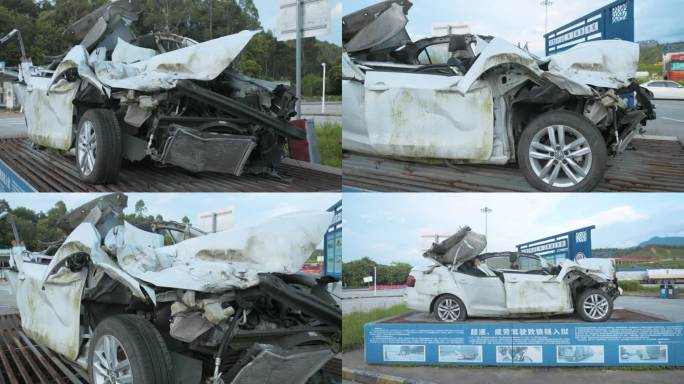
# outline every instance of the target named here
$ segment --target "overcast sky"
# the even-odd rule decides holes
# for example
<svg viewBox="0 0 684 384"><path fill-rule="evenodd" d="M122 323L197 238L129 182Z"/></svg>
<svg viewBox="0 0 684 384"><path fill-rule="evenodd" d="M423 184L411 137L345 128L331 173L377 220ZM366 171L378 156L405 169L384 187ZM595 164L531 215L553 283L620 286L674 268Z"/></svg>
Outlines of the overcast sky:
<svg viewBox="0 0 684 384"><path fill-rule="evenodd" d="M488 251L501 251L514 250L517 244L592 225L597 227L592 233L592 247L631 247L654 236L684 235L684 206L681 194L649 193L592 193L588 194L496 193L440 193L406 194L384 193L345 193L343 212L344 260L349 261L367 256L381 263L406 262L416 265L426 264L421 255L434 239L421 236L450 235L466 224L477 232L484 233L484 216L479 210L486 205L494 211L488 215Z"/></svg>
<svg viewBox="0 0 684 384"><path fill-rule="evenodd" d="M234 206L235 218L234 224L239 227L257 224L272 217L296 211L307 210L325 210L336 203L342 196L338 193L158 193L128 193L128 207L125 212L130 213L134 211L135 203L140 199L144 200L150 214L154 215L161 214L165 219L179 221L186 215L193 223L197 223L197 218L200 213L209 212L213 210ZM12 208L21 206L44 212L53 207L57 201L62 200L70 210L102 194L74 193L20 193L6 194L0 193L0 199L7 200Z"/></svg>
<svg viewBox="0 0 684 384"><path fill-rule="evenodd" d="M275 33L277 25L277 16L280 0L253 0L259 12L260 19L262 26L265 30L271 30ZM343 5L341 0L328 0L329 2L331 13L331 29L330 33L318 37L318 39L327 41L335 44L341 47L341 17L343 13Z"/></svg>
<svg viewBox="0 0 684 384"><path fill-rule="evenodd" d="M413 0L414 7L409 11L407 30L414 40L430 36L433 23L451 23L468 24L473 33L491 35L501 37L513 43L529 43L529 47L532 52L539 55L544 55L544 32L545 12L540 0L490 0L482 1L460 0L437 1L431 0ZM661 42L684 41L684 27L682 23L682 0L635 0L635 37L637 41L646 40L657 40ZM549 30L553 30L566 24L605 5L610 4L614 0L553 0L553 4L549 9ZM344 0L344 15L378 2L377 0Z"/></svg>

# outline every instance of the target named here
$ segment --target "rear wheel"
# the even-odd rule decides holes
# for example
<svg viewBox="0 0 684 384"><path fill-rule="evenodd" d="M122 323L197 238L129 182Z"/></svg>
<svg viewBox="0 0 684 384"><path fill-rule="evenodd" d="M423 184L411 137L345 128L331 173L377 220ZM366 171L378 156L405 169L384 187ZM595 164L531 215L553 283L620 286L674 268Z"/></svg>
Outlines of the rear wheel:
<svg viewBox="0 0 684 384"><path fill-rule="evenodd" d="M606 293L599 289L589 289L580 294L577 299L576 308L577 313L584 321L591 322L604 322L611 317L613 308L613 299Z"/></svg>
<svg viewBox="0 0 684 384"><path fill-rule="evenodd" d="M105 319L98 325L90 342L88 360L90 383L97 384L121 384L125 383L146 384L164 384L173 382L171 359L169 352L161 336L151 323L143 318L135 315L119 315Z"/></svg>
<svg viewBox="0 0 684 384"><path fill-rule="evenodd" d="M545 113L533 120L522 133L518 142L518 149L517 154L519 167L530 184L538 190L551 192L578 191L591 191L601 182L607 163L607 151L605 141L596 127L585 117L569 111L559 110Z"/></svg>
<svg viewBox="0 0 684 384"><path fill-rule="evenodd" d="M466 310L462 301L455 296L447 294L439 297L435 302L434 307L434 315L437 320L443 322L452 322L465 320L466 316Z"/></svg>
<svg viewBox="0 0 684 384"><path fill-rule="evenodd" d="M80 120L76 140L76 161L80 179L93 184L102 184L116 182L121 163L122 145L121 131L116 117L112 111L105 109L92 109L85 112Z"/></svg>

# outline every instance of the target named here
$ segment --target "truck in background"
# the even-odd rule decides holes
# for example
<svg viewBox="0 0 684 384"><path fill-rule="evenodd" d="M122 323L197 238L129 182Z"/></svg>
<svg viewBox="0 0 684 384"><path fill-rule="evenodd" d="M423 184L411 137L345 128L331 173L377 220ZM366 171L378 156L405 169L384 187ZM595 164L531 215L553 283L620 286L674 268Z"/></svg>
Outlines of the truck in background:
<svg viewBox="0 0 684 384"><path fill-rule="evenodd" d="M665 80L680 81L684 81L684 52L672 52L664 55L663 58L663 76Z"/></svg>

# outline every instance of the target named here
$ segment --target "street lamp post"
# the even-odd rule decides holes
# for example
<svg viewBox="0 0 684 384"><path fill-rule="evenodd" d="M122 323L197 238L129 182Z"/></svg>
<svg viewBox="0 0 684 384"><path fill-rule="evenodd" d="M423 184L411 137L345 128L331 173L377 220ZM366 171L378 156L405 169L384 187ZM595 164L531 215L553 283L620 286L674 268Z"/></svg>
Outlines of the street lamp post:
<svg viewBox="0 0 684 384"><path fill-rule="evenodd" d="M493 212L494 211L490 208L486 206L481 209L482 214L483 212L485 216L485 236L487 239L488 235L488 222L487 217L489 213ZM485 250L485 254L487 251L487 249L488 245L486 245Z"/></svg>
<svg viewBox="0 0 684 384"><path fill-rule="evenodd" d="M322 113L325 113L325 105L326 85L326 62L322 63L323 71L322 91Z"/></svg>
<svg viewBox="0 0 684 384"><path fill-rule="evenodd" d="M539 4L545 7L545 35L548 31L548 11L549 7L554 3L550 0L544 0Z"/></svg>

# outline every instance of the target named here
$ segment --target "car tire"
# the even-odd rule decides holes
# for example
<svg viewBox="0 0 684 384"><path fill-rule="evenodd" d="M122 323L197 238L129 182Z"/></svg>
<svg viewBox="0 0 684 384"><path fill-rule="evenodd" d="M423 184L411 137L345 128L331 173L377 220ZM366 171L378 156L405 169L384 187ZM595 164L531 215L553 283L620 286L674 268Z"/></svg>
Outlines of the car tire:
<svg viewBox="0 0 684 384"><path fill-rule="evenodd" d="M466 318L466 310L465 306L461 300L455 296L448 294L439 297L435 302L433 307L433 311L435 319L441 322L447 322L464 321Z"/></svg>
<svg viewBox="0 0 684 384"><path fill-rule="evenodd" d="M140 316L132 315L118 315L107 318L98 324L90 341L88 356L89 379L91 383L103 382L102 377L106 374L130 375L134 384L165 384L174 382L172 364L170 354L162 337L155 327L148 321ZM103 362L116 363L126 367L126 359L129 369L109 370L103 367ZM115 360L111 359L112 354L106 355L105 350L115 350Z"/></svg>
<svg viewBox="0 0 684 384"><path fill-rule="evenodd" d="M545 113L537 117L525 127L518 141L517 148L517 156L519 168L529 183L538 190L549 192L576 192L591 191L602 181L607 162L607 150L604 138L594 124L583 116L573 112L562 110L558 110ZM564 134L561 140L552 141L552 130L554 140L561 128ZM585 139L578 146L570 147L573 143L579 143L580 138ZM554 173L557 177L552 181ZM560 144L565 143L565 148Z"/></svg>
<svg viewBox="0 0 684 384"><path fill-rule="evenodd" d="M105 109L90 109L83 114L79 122L75 143L76 153L76 163L80 179L92 184L104 184L116 182L121 165L122 149L122 135L117 118L112 111Z"/></svg>
<svg viewBox="0 0 684 384"><path fill-rule="evenodd" d="M613 300L605 291L598 289L588 289L580 294L577 299L575 309L577 313L584 321L591 322L604 322L611 317L613 309Z"/></svg>

